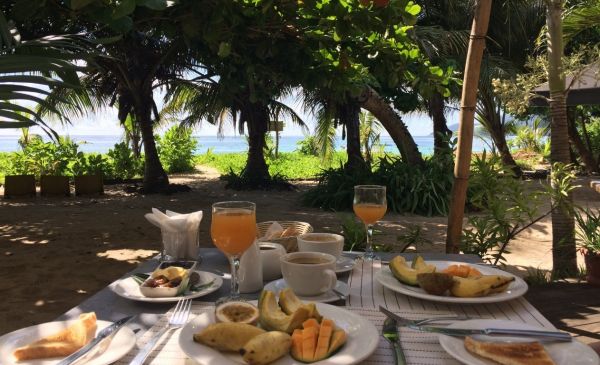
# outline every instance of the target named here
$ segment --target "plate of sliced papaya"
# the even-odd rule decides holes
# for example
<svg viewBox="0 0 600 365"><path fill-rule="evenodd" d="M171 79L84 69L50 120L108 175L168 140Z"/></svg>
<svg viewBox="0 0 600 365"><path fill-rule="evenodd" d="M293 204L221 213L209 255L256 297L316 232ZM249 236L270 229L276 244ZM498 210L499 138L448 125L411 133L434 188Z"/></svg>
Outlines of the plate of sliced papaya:
<svg viewBox="0 0 600 365"><path fill-rule="evenodd" d="M528 286L525 281L514 275L499 269L483 265L466 264L461 262L445 261L425 261L421 256L417 256L412 262L408 262L403 256L395 256L388 264L375 274L376 279L385 287L393 291L417 298L440 302L453 303L492 303L506 301L520 297L527 292Z"/></svg>
<svg viewBox="0 0 600 365"><path fill-rule="evenodd" d="M297 365L314 363L320 365L335 365L360 363L375 351L379 342L379 335L376 328L369 320L342 308L322 303L301 302L290 289L284 289L277 298L274 292L264 290L257 304L258 316L255 321L243 323L217 320L213 312L206 312L195 317L180 331L179 340L180 347L186 355L199 364L206 365L214 364L225 365L235 364L258 365Z"/></svg>

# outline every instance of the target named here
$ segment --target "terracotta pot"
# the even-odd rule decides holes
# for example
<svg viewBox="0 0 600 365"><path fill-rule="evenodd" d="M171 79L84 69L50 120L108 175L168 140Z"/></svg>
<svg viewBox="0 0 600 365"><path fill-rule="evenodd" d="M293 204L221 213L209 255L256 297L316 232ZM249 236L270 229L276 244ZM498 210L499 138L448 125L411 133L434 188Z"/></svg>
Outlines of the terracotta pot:
<svg viewBox="0 0 600 365"><path fill-rule="evenodd" d="M67 176L61 176L43 175L40 180L41 190L41 195L44 196L53 195L66 196L70 196L70 192L69 179Z"/></svg>
<svg viewBox="0 0 600 365"><path fill-rule="evenodd" d="M4 197L7 198L23 196L35 196L36 194L35 175L9 175L5 176L4 191Z"/></svg>
<svg viewBox="0 0 600 365"><path fill-rule="evenodd" d="M75 189L76 195L101 194L104 192L103 187L103 177L100 175L83 175L75 177Z"/></svg>
<svg viewBox="0 0 600 365"><path fill-rule="evenodd" d="M596 286L600 286L600 254L596 253L588 253L585 255L586 273L586 279L589 284Z"/></svg>

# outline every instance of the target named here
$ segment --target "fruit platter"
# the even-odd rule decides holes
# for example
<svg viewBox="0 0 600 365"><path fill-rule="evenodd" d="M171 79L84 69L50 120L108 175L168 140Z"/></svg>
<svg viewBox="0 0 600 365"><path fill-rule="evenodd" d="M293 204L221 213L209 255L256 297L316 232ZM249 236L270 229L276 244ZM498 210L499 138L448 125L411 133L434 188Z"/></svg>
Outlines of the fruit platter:
<svg viewBox="0 0 600 365"><path fill-rule="evenodd" d="M440 302L453 303L492 303L515 299L526 293L528 286L522 279L504 271L483 265L476 265L447 261L426 261L419 255L410 264L403 256L395 256L389 263L388 267L384 267L374 276L382 285L393 291L417 298Z"/></svg>
<svg viewBox="0 0 600 365"><path fill-rule="evenodd" d="M294 364L351 364L358 363L368 357L376 348L379 340L377 329L367 320L354 313L341 308L321 303L301 302L289 288L279 292L279 298L271 291L263 291L256 306L247 302L234 302L217 306L214 312L204 313L195 317L180 331L179 344L182 350L192 359L201 364L289 365Z"/></svg>

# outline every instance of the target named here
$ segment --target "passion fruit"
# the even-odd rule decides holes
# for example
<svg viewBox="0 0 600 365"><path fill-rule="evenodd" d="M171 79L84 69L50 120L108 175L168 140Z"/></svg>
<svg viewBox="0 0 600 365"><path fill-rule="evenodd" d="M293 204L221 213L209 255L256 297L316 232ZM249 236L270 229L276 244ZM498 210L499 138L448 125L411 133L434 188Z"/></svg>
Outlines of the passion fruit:
<svg viewBox="0 0 600 365"><path fill-rule="evenodd" d="M259 315L259 311L257 307L249 303L240 301L236 301L232 302L228 302L218 305L215 310L215 315L217 322L222 322L254 324L258 321Z"/></svg>

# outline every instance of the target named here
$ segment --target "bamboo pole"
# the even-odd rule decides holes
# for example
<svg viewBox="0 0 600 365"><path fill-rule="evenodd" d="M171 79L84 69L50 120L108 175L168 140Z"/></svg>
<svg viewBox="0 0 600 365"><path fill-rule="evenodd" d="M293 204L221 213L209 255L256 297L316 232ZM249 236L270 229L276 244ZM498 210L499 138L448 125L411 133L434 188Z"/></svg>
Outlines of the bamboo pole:
<svg viewBox="0 0 600 365"><path fill-rule="evenodd" d="M446 247L446 253L458 253L463 221L471 159L474 124L474 120L481 63L484 50L491 9L492 0L478 0L475 8L464 74L459 121L458 147L454 172L454 181L451 194L451 202L448 220Z"/></svg>

